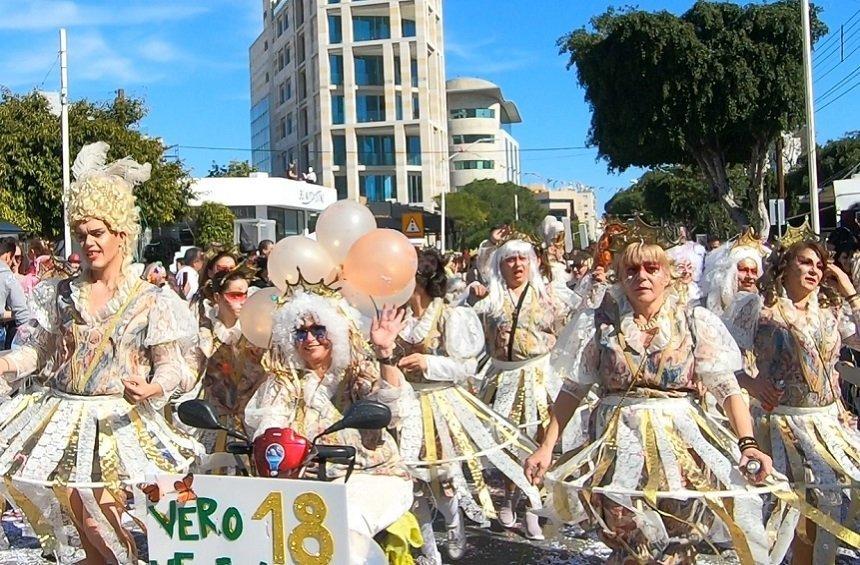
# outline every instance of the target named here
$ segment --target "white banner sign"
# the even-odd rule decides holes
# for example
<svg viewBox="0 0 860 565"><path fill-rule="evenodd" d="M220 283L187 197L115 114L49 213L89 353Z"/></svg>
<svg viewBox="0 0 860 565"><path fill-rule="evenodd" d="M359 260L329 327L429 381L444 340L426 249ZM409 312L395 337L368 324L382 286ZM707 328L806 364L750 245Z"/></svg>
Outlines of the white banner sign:
<svg viewBox="0 0 860 565"><path fill-rule="evenodd" d="M321 565L349 563L349 553L345 485L313 481L200 475L176 476L157 476L155 483L142 487L148 498L146 525L150 565L187 565L198 564L217 565L272 564Z"/></svg>

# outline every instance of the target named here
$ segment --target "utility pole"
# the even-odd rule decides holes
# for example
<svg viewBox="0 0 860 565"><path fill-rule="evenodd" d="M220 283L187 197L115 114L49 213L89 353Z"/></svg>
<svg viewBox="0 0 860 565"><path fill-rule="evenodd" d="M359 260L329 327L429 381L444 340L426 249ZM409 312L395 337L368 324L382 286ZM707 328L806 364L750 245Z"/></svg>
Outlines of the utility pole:
<svg viewBox="0 0 860 565"><path fill-rule="evenodd" d="M814 112L813 87L811 57L811 30L809 0L801 0L804 79L806 111L806 136L808 167L810 214L813 232L820 235L820 228L816 150Z"/></svg>
<svg viewBox="0 0 860 565"><path fill-rule="evenodd" d="M61 116L62 158L63 190L63 212L64 234L64 254L67 259L71 253L71 235L68 217L67 203L70 184L70 159L68 105L68 75L66 29L60 28L60 77L61 83L60 94Z"/></svg>
<svg viewBox="0 0 860 565"><path fill-rule="evenodd" d="M776 154L776 170L778 189L778 198L784 201L785 197L785 189L784 166L783 159L784 141L781 133L776 142L775 150ZM780 221L779 214L777 213L776 221L778 229L778 237L782 238L782 225ZM770 221L774 221L773 217Z"/></svg>

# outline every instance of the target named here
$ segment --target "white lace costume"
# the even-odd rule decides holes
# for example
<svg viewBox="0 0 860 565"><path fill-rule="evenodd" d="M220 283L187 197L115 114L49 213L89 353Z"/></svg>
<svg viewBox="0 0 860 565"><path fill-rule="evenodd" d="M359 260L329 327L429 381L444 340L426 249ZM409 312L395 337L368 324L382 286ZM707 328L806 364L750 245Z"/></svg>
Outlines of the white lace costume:
<svg viewBox="0 0 860 565"><path fill-rule="evenodd" d="M483 525L497 515L483 476L487 463L495 467L526 493L535 509L541 507L538 490L526 481L521 463L534 447L533 442L512 425L467 391L465 387L477 368L477 357L484 349L484 335L478 318L470 308L447 306L442 298L435 298L421 317L415 317L408 306L406 324L398 342L398 354L405 356L415 353L426 355L427 372L405 373L417 395L416 404L405 415L400 438L401 453L415 477L432 484L431 491L440 492L439 482L451 482L460 504L471 519ZM463 470L463 464L468 466L477 496L477 505L469 490Z"/></svg>
<svg viewBox="0 0 860 565"><path fill-rule="evenodd" d="M594 314L592 332L570 333L558 346L558 360L566 359L565 392L579 398L584 388L596 384L602 389L594 417L593 442L566 457L547 474L547 489L551 494L546 503L562 521L598 523L605 533L604 540L619 553L631 553L640 559L656 559L673 543L692 551L690 542L706 532L713 542L726 541L727 530L738 553L758 563L778 562L785 544L771 547L762 522L762 501L758 495L746 492L748 483L736 466L741 456L733 434L702 411L695 399L700 385L705 385L722 404L727 397L741 393L733 373L741 367L741 353L719 319L704 308L684 307L673 293L668 295L659 311L653 339L635 323L633 309L622 290L615 285Z"/></svg>
<svg viewBox="0 0 860 565"><path fill-rule="evenodd" d="M763 449L772 455L775 469L788 476L803 501L808 488L816 508L852 529L856 529L856 516L842 517L843 496L847 495L856 506L860 490L856 486L860 480L860 433L838 419L845 408L840 405L839 375L835 368L842 345L860 350L860 336L857 332L860 311L846 306L843 310L821 307L815 294L804 310L800 310L787 298L778 298L774 306L764 306L762 296L743 295L727 313L729 329L741 347L754 352L758 377L784 387L779 407L764 407L754 398L751 409L756 425L756 437ZM819 526L814 547L814 563L834 562L838 543L833 532Z"/></svg>
<svg viewBox="0 0 860 565"><path fill-rule="evenodd" d="M676 269L689 270L692 275L692 280L685 285L686 299L692 302L696 302L700 300L702 296L702 292L699 286L699 282L702 276L706 251L703 246L694 241L687 241L683 243L667 250L667 254L672 261Z"/></svg>

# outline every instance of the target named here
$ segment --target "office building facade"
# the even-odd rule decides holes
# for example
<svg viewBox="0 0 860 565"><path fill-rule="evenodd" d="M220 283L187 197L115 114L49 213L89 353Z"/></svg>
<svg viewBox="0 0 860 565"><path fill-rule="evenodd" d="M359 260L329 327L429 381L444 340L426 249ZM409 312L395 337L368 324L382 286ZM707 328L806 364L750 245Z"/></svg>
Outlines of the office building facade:
<svg viewBox="0 0 860 565"><path fill-rule="evenodd" d="M429 209L435 196L447 187L448 178L446 110L442 20L442 0L263 0L264 30L251 48L252 135L255 150L262 152L264 112L268 117L270 174L285 177L292 162L300 174L313 167L319 183L336 188L340 198L420 204Z"/></svg>
<svg viewBox="0 0 860 565"><path fill-rule="evenodd" d="M452 191L475 180L492 179L500 183L509 182L519 184L521 175L519 144L511 133L511 125L522 121L519 111L515 103L504 99L500 87L484 79L466 77L449 80L446 85L451 158L450 177Z"/></svg>

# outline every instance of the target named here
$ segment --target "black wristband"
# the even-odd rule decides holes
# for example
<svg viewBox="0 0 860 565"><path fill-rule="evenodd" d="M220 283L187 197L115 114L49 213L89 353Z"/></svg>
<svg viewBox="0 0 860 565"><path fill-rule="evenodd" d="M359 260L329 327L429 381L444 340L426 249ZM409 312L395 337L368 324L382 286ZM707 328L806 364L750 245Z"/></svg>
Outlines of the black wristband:
<svg viewBox="0 0 860 565"><path fill-rule="evenodd" d="M855 293L849 296L845 297L845 301L850 303L852 301L858 299L856 298L860 298L860 293L856 293L855 291Z"/></svg>
<svg viewBox="0 0 860 565"><path fill-rule="evenodd" d="M377 358L377 360L381 365L392 366L396 366L396 363L393 357L389 357L385 358Z"/></svg>

